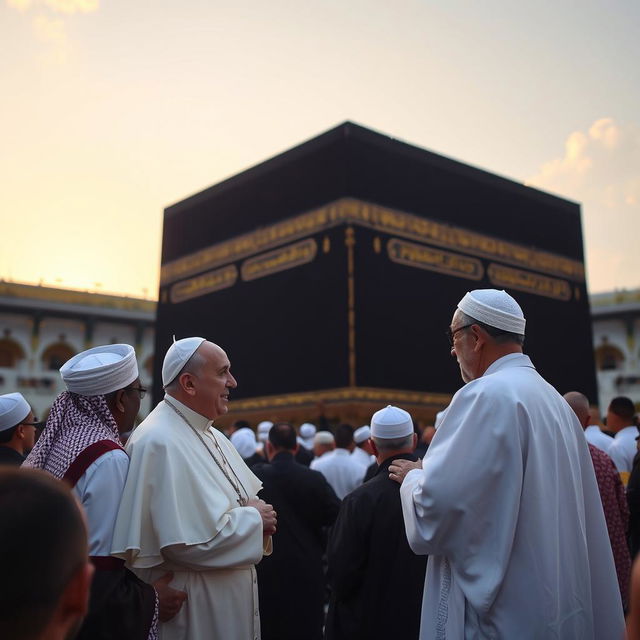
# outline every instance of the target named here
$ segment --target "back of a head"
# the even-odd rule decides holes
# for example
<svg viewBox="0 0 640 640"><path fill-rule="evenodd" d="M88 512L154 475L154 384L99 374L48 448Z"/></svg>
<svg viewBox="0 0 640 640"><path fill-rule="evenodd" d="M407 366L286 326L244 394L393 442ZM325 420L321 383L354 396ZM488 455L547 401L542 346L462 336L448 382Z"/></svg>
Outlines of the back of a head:
<svg viewBox="0 0 640 640"><path fill-rule="evenodd" d="M282 449L292 451L297 447L297 441L296 432L293 426L289 423L281 422L282 423L277 423L269 429L268 439L272 446L278 449Z"/></svg>
<svg viewBox="0 0 640 640"><path fill-rule="evenodd" d="M610 401L609 411L615 414L626 421L628 425L632 425L635 412L635 406L630 398L623 396L619 396Z"/></svg>
<svg viewBox="0 0 640 640"><path fill-rule="evenodd" d="M0 562L3 586L0 598L0 637L4 640L28 640L39 638L53 615L59 600L72 577L88 563L87 535L85 525L76 501L66 486L45 472L28 469L0 469L0 508L3 524L0 528Z"/></svg>
<svg viewBox="0 0 640 640"><path fill-rule="evenodd" d="M588 420L590 417L590 407L588 399L582 392L572 391L567 393L563 396L566 402L567 402L578 418L582 426L586 428Z"/></svg>
<svg viewBox="0 0 640 640"><path fill-rule="evenodd" d="M336 427L334 435L336 448L340 448L347 449L351 447L354 443L353 436L354 430L352 426L347 424L341 424L337 427Z"/></svg>

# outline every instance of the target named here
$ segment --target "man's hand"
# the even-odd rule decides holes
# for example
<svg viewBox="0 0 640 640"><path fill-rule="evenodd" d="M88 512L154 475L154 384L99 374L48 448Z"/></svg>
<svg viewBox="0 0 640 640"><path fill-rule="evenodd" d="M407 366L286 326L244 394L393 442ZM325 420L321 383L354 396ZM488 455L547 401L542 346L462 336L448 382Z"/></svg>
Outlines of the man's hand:
<svg viewBox="0 0 640 640"><path fill-rule="evenodd" d="M260 513L263 524L263 534L266 536L275 534L276 529L277 519L277 515L272 505L266 503L261 499L255 498L247 501L246 506L254 507Z"/></svg>
<svg viewBox="0 0 640 640"><path fill-rule="evenodd" d="M186 593L182 591L174 589L168 585L173 580L173 572L169 571L162 576L152 584L157 593L158 597L159 621L166 622L172 619L179 611L187 597Z"/></svg>
<svg viewBox="0 0 640 640"><path fill-rule="evenodd" d="M396 459L389 467L389 478L401 484L408 472L414 469L422 469L422 460L413 461L402 459Z"/></svg>

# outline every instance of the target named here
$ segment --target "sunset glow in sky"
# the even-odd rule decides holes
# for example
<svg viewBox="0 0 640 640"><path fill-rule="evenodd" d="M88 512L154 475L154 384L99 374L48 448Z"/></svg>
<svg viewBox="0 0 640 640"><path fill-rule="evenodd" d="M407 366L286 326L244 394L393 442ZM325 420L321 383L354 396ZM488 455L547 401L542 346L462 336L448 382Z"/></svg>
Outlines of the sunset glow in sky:
<svg viewBox="0 0 640 640"><path fill-rule="evenodd" d="M3 225L0 278L147 297L157 296L163 208L347 120L439 153L582 203L589 287L592 292L640 286L638 243L640 232L640 4L631 1L570 3L491 0L485 2L396 0L285 0L230 2L218 0L151 1L97 0L1 0L0 19L2 106L0 121L0 209Z"/></svg>

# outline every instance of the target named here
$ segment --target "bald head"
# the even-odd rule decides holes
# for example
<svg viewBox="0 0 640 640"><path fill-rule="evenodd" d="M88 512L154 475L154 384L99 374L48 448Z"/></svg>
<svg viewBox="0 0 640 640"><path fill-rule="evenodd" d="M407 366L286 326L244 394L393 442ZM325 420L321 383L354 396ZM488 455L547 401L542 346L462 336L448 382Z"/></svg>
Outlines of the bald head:
<svg viewBox="0 0 640 640"><path fill-rule="evenodd" d="M589 400L584 394L576 391L572 391L567 393L563 396L578 418L583 428L589 427L590 417L591 419Z"/></svg>

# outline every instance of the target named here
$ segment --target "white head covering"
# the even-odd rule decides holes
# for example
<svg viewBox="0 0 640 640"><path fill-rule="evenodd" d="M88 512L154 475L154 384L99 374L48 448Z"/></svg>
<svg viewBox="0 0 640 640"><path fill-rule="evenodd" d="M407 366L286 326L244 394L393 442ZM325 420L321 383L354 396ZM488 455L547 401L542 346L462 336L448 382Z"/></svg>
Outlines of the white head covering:
<svg viewBox="0 0 640 640"><path fill-rule="evenodd" d="M313 439L314 445L319 444L323 445L330 444L334 443L335 441L333 434L327 431L321 431L316 433Z"/></svg>
<svg viewBox="0 0 640 640"><path fill-rule="evenodd" d="M316 428L314 424L308 423L303 423L299 429L299 436L298 441L304 446L308 449L313 449L313 438L316 433Z"/></svg>
<svg viewBox="0 0 640 640"><path fill-rule="evenodd" d="M259 441L263 443L268 440L268 435L270 430L273 426L273 422L269 421L263 421L258 424L257 429L257 436Z"/></svg>
<svg viewBox="0 0 640 640"><path fill-rule="evenodd" d="M67 388L70 392L89 397L107 394L125 387L138 378L138 370L135 351L132 346L125 344L113 344L93 348L79 353L66 362L60 369L61 376Z"/></svg>
<svg viewBox="0 0 640 640"><path fill-rule="evenodd" d="M256 453L256 439L253 430L245 427L238 430L233 433L230 438L231 442L234 446L242 458L248 458Z"/></svg>
<svg viewBox="0 0 640 640"><path fill-rule="evenodd" d="M401 438L409 435L414 432L413 423L410 414L406 411L400 408L390 405L378 411L372 416L371 423L371 436L384 439L392 439Z"/></svg>
<svg viewBox="0 0 640 640"><path fill-rule="evenodd" d="M354 441L356 444L360 444L364 442L371 437L371 431L369 425L365 425L357 429L356 429L353 435Z"/></svg>
<svg viewBox="0 0 640 640"><path fill-rule="evenodd" d="M479 289L467 293L459 303L457 308L472 318L493 327L516 334L524 335L526 321L522 310L514 298L503 290L489 289Z"/></svg>
<svg viewBox="0 0 640 640"><path fill-rule="evenodd" d="M197 337L189 337L174 341L165 356L162 369L162 382L164 388L172 382L198 348L205 340L205 338Z"/></svg>
<svg viewBox="0 0 640 640"><path fill-rule="evenodd" d="M0 432L4 431L16 426L30 414L31 407L22 395L17 392L0 395Z"/></svg>

